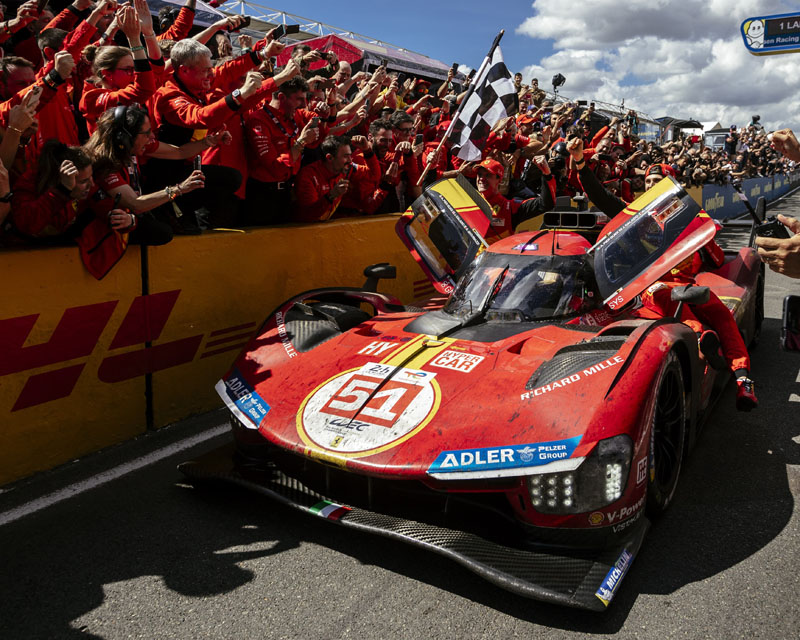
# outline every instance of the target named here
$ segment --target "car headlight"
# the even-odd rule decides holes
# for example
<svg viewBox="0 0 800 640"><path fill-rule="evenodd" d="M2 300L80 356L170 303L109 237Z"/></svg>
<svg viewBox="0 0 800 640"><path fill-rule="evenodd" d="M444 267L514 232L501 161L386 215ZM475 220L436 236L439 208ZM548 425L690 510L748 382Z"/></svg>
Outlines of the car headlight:
<svg viewBox="0 0 800 640"><path fill-rule="evenodd" d="M532 504L536 510L543 513L566 514L589 512L608 505L620 498L624 491L630 467L633 449L631 439L626 435L621 435L599 441L591 453L576 470L529 476L527 482Z"/></svg>

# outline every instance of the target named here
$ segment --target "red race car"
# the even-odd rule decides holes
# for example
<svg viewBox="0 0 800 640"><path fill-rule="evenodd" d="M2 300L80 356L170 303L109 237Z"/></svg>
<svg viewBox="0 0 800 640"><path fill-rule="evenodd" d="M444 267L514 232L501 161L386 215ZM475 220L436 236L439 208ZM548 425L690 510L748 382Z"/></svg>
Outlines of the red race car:
<svg viewBox="0 0 800 640"><path fill-rule="evenodd" d="M235 445L180 466L192 480L223 480L257 490L285 504L346 526L400 539L446 555L499 586L529 597L592 610L605 610L633 562L651 520L671 503L685 457L730 373L713 369L699 352L697 334L674 318L646 319L636 316L636 298L663 274L701 248L715 233L714 223L669 177L638 199L598 236L604 216L587 212L546 214L544 221L559 228L517 234L488 247L482 238L493 212L464 179L442 181L430 187L398 222L398 233L440 292L450 295L416 308L377 292L377 279L392 276L390 265L368 267L366 288L318 289L301 294L277 307L216 388L228 407ZM729 307L747 341L758 333L761 269L752 248L744 248L716 271L700 273L697 282L712 289ZM709 290L698 285L672 294L684 304L703 303Z"/></svg>

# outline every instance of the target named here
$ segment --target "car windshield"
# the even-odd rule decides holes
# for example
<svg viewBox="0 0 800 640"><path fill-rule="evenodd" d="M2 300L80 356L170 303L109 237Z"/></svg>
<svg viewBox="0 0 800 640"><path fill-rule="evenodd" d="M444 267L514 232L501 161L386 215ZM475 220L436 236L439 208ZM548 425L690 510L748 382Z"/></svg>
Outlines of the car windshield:
<svg viewBox="0 0 800 640"><path fill-rule="evenodd" d="M586 256L541 256L497 254L484 251L466 271L443 310L449 314L461 317L469 317L480 311L487 321L520 322L574 316L586 310L597 298L591 267Z"/></svg>

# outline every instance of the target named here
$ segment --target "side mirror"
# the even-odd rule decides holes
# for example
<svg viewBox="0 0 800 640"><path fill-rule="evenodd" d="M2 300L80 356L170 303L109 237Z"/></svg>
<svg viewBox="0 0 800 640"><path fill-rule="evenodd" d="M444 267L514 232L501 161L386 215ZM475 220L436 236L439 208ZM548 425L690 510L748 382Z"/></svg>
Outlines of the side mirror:
<svg viewBox="0 0 800 640"><path fill-rule="evenodd" d="M781 334L781 348L788 351L800 351L800 296L796 295L789 295L784 298Z"/></svg>
<svg viewBox="0 0 800 640"><path fill-rule="evenodd" d="M671 301L686 303L690 305L699 305L706 304L710 299L710 288L703 286L699 286L687 285L683 287L676 287L671 290Z"/></svg>
<svg viewBox="0 0 800 640"><path fill-rule="evenodd" d="M379 280L384 279L396 279L396 267L388 263L379 263L368 266L364 270L364 275L367 279L362 288L366 291L373 292L377 292L377 288Z"/></svg>

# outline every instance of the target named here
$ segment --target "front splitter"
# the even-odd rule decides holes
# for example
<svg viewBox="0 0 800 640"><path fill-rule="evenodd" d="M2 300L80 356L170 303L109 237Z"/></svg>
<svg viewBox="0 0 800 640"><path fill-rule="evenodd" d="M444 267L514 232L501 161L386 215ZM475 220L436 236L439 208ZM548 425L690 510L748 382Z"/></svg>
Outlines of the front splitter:
<svg viewBox="0 0 800 640"><path fill-rule="evenodd" d="M276 468L258 469L247 467L237 468L233 461L234 446L230 444L213 451L200 458L179 465L179 470L192 480L231 483L258 492L300 511L323 518L345 527L369 532L405 542L446 556L499 587L526 597L567 606L603 612L616 594L620 584L638 551L649 526L648 520L643 516L617 544L591 556L541 552L507 547L484 539L471 533L418 522L339 503L309 488L297 479L286 475Z"/></svg>

